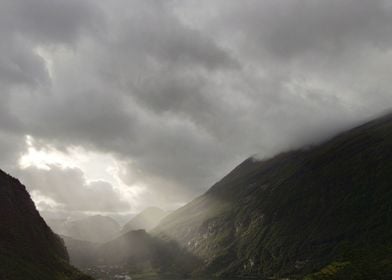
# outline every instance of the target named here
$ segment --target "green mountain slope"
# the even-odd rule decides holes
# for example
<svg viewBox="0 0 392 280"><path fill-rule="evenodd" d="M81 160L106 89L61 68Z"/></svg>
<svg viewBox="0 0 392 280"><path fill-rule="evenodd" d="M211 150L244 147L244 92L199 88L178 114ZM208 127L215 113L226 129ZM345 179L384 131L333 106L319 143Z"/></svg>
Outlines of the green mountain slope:
<svg viewBox="0 0 392 280"><path fill-rule="evenodd" d="M0 279L9 280L20 280L24 279L35 280L75 280L92 279L82 274L68 264L68 255L62 240L52 232L41 217L36 209L34 204L25 188L17 179L13 178L0 170Z"/></svg>
<svg viewBox="0 0 392 280"><path fill-rule="evenodd" d="M203 195L165 218L153 232L157 236L164 239L173 240L204 261L198 272L219 275L238 275L280 277L287 275L300 277L309 274L308 279L390 279L392 267L392 116L390 114L339 135L324 143L314 147L283 153L267 160L259 161L249 158L237 167ZM322 268L328 270L328 265L332 272L328 274L328 278L322 278ZM373 277L377 270L377 276Z"/></svg>

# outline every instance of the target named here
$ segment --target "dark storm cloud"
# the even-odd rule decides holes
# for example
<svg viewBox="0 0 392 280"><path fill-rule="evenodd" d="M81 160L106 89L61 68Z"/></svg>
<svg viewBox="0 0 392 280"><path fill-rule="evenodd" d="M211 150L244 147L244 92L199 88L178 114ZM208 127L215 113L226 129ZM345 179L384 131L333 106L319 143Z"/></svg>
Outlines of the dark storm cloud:
<svg viewBox="0 0 392 280"><path fill-rule="evenodd" d="M270 156L277 152L317 141L390 107L392 103L390 79L392 36L392 5L380 0L284 1L155 1L151 0L113 1L35 1L2 1L0 12L0 36L4 39L0 45L0 136L0 152L9 151L4 164L21 152L20 144L12 145L15 139L24 139L25 134L63 150L70 146L81 146L88 150L111 154L124 163L123 181L128 184L146 185L147 190L139 197L142 204L169 207L186 201L199 194L226 172L249 155L258 153L260 157ZM123 205L114 188L103 183L90 184L84 181L82 170L37 170L29 168L21 171L34 185L34 190L74 209L81 208L80 201L71 197L79 195L86 200L89 193L98 201L100 196L110 196L110 205L99 204L103 211L118 210L114 204ZM71 182L73 186L68 196L62 192ZM39 178L45 178L58 186L52 188Z"/></svg>
<svg viewBox="0 0 392 280"><path fill-rule="evenodd" d="M0 46L1 53L0 54L0 88L5 91L7 86L28 87L36 87L49 81L43 59L37 55L26 42L21 39L15 39L5 38L5 41Z"/></svg>
<svg viewBox="0 0 392 280"><path fill-rule="evenodd" d="M41 43L56 44L54 43L66 44L73 43L85 32L99 23L99 11L91 1L82 1L72 0L68 1L54 0L5 0L1 2L0 20L2 33L10 33L11 37L21 36L22 38Z"/></svg>
<svg viewBox="0 0 392 280"><path fill-rule="evenodd" d="M391 41L391 4L384 0L352 0L342 1L336 0L326 1L300 0L266 1L248 0L246 1L218 1L216 7L221 9L214 21L216 28L230 29L229 36L236 35L244 40L243 44L251 46L256 50L274 55L274 59L283 60L297 57L310 52L325 55L339 56L347 50L351 52L366 46L390 49Z"/></svg>
<svg viewBox="0 0 392 280"><path fill-rule="evenodd" d="M60 66L55 75L65 78L66 83L56 86L51 94L42 98L36 98L24 120L25 126L31 130L31 134L54 141L78 145L82 144L97 149L115 153L119 156L136 160L136 166L152 176L162 176L174 185L180 185L198 187L194 193L201 188L198 178L205 178L204 162L210 151L219 152L219 148L207 133L203 132L203 126L195 125L193 120L186 121L192 114L196 118L203 110L205 115L209 115L215 108L209 108L209 92L202 92L205 84L209 83L208 72L238 67L237 63L228 54L199 32L182 25L167 8L153 5L154 1L146 1L128 18L119 23L119 29L111 30L117 36L108 38L98 46L79 46L80 53L71 58L71 67ZM79 73L74 77L74 69L90 69L89 73L84 73L81 83ZM145 5L151 6L155 11L145 10Z"/></svg>
<svg viewBox="0 0 392 280"><path fill-rule="evenodd" d="M102 27L101 20L98 9L88 1L80 1L36 0L32 1L20 0L6 0L1 2L0 17L0 35L2 39L0 46L0 79L2 92L7 90L4 87L8 85L21 86L30 86L35 87L49 83L49 79L46 67L42 58L37 53L37 48L41 46L70 45L76 44L83 34L91 33L95 28Z"/></svg>
<svg viewBox="0 0 392 280"><path fill-rule="evenodd" d="M39 91L50 85L50 80L47 67L43 58L37 53L37 49L41 46L61 44L70 44L75 43L82 33L82 30L88 30L92 26L92 22L98 21L95 7L88 5L88 1L51 1L43 0L25 1L21 0L11 1L6 0L1 2L0 16L0 34L1 38L0 51L0 82L1 98L0 103L5 109L1 111L4 115L13 111L12 105L9 103L10 95L18 95L24 92L28 94L35 91ZM15 116L11 122L16 123L17 116ZM2 124L2 130L5 124Z"/></svg>

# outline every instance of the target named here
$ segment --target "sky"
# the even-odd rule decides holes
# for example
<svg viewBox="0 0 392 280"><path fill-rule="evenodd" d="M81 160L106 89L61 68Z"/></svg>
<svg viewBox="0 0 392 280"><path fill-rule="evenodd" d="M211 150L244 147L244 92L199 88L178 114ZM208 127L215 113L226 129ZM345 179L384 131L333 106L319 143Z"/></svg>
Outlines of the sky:
<svg viewBox="0 0 392 280"><path fill-rule="evenodd" d="M212 0L0 0L0 168L19 178L27 187L39 210L46 216L69 217L99 213L110 215L136 213L148 206L156 206L172 211L201 194L247 157L266 158L282 151L316 143L345 129L389 110L392 105L392 5L390 1L372 0Z"/></svg>

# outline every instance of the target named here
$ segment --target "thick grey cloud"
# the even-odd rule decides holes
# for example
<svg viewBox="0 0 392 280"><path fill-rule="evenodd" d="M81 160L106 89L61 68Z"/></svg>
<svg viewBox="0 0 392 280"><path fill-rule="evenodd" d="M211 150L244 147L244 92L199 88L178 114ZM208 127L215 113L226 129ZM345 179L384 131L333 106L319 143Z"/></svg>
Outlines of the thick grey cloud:
<svg viewBox="0 0 392 280"><path fill-rule="evenodd" d="M242 35L246 43L251 44L262 52L266 51L274 55L276 59L281 59L285 60L298 57L312 52L324 55L339 56L347 51L351 52L364 47L390 48L391 40L390 18L391 8L387 1L381 0L372 1L364 0L356 0L340 1L336 0L328 1L295 0L293 1L246 1L242 3L230 1L228 12L222 19L225 25L229 24L234 30Z"/></svg>
<svg viewBox="0 0 392 280"><path fill-rule="evenodd" d="M22 0L10 1L6 0L1 2L0 17L0 34L1 38L0 49L0 114L1 130L19 130L20 135L27 132L19 119L27 116L18 115L16 111L20 108L22 112L31 104L14 104L11 99L22 96L28 96L33 101L37 96L47 92L51 85L48 69L44 60L38 53L39 47L58 47L62 45L75 48L76 44L83 34L91 33L101 20L98 13L98 9L86 1L52 1L42 0L26 1Z"/></svg>
<svg viewBox="0 0 392 280"><path fill-rule="evenodd" d="M24 150L24 137L28 134L44 145L50 145L64 151L73 146L80 146L87 150L111 155L124 164L121 178L124 184L145 186L144 194L139 194L139 205L153 205L172 208L202 192L247 156L254 154L265 157L284 150L312 143L381 112L392 105L392 88L389 78L392 65L392 9L390 3L381 0L317 1L254 1L220 1L163 1L143 0L121 1L2 1L0 12L0 36L4 39L0 45L0 150L3 154L2 166L12 166ZM102 211L119 210L115 205L124 205L115 193L116 187L101 183L88 184L83 178L83 170L65 170L54 167L50 170L37 170L31 167L18 172L34 184L34 190L73 209L80 208L80 200L72 201L72 197L79 195L85 200L91 192L95 200L107 195L111 201L108 205L98 204ZM71 182L74 187L67 198L63 192Z"/></svg>
<svg viewBox="0 0 392 280"><path fill-rule="evenodd" d="M0 24L2 33L10 33L10 37L18 37L35 42L50 44L66 44L75 43L82 35L99 26L101 21L99 11L92 1L82 1L72 0L68 1L54 0L36 0L32 1L24 0L3 0L1 4L0 19Z"/></svg>

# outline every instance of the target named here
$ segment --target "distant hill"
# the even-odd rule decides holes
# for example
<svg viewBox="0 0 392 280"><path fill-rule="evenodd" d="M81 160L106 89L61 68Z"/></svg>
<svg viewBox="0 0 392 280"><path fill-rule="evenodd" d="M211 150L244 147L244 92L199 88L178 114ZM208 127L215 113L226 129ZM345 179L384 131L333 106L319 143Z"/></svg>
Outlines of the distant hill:
<svg viewBox="0 0 392 280"><path fill-rule="evenodd" d="M61 238L54 234L41 217L36 209L34 204L24 186L19 181L0 170L0 279L11 280L87 280L92 278L84 275L68 264L68 255Z"/></svg>
<svg viewBox="0 0 392 280"><path fill-rule="evenodd" d="M89 217L77 220L71 221L48 220L49 224L56 233L73 238L79 240L83 240L91 242L100 242L102 243L110 240L117 236L120 229L120 225L113 218L105 216L99 215L95 215Z"/></svg>
<svg viewBox="0 0 392 280"><path fill-rule="evenodd" d="M165 211L159 208L155 207L149 207L134 217L127 223L124 225L121 231L121 234L125 234L126 232L131 231L143 229L147 231L148 231L155 227L168 213Z"/></svg>
<svg viewBox="0 0 392 280"><path fill-rule="evenodd" d="M301 277L308 275L306 279L392 279L392 113L343 133L317 146L286 152L265 160L247 159L204 194L166 217L152 233L163 240L172 240L204 262L197 272L221 276L260 277Z"/></svg>

